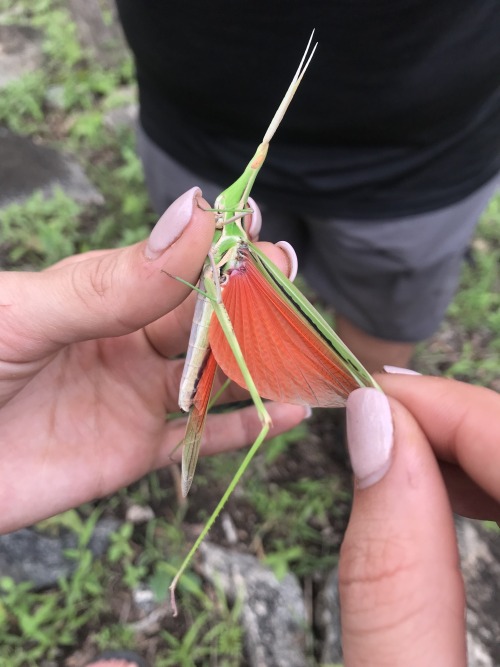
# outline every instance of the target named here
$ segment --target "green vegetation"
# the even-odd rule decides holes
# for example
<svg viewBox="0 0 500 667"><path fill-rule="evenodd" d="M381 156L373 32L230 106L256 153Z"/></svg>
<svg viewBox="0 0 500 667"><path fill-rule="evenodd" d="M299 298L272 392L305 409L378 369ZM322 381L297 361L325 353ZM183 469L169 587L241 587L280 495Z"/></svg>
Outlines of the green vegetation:
<svg viewBox="0 0 500 667"><path fill-rule="evenodd" d="M113 129L103 121L109 110L133 100L133 68L126 53L118 64L106 69L80 46L65 3L60 0L0 0L2 21L18 21L39 29L43 35L44 66L7 87L0 96L0 123L19 133L36 136L39 141L75 154L102 195L105 203L84 208L59 190L47 199L37 192L24 204L14 204L0 213L0 258L5 269L40 269L68 255L90 249L128 244L146 237L154 218L148 202L131 129ZM7 578L0 579L0 664L10 667L34 667L50 660L62 665L65 658L81 648L135 648L142 652L148 644L149 634L137 630L132 592L145 585L163 605L169 584L199 524L208 517L242 455L234 454L201 461L188 503L179 502L169 470L153 474L107 501L80 508L37 526L43 531L71 530L77 537L77 547L67 554L75 563L73 574L48 591L36 592ZM302 578L316 581L334 565L349 506L349 487L320 440L303 427L264 446L228 507L240 537L248 551L261 555L280 577L290 569ZM484 217L473 246L473 262L464 271L462 288L440 333L418 353L418 367L427 372L450 375L500 389L500 198L495 199ZM226 667L240 666L243 640L238 618L242 601L228 604L221 592L208 590L198 576L190 571L179 585L181 617L174 620L166 612L153 636L156 667L214 665ZM89 548L90 535L98 517L112 514L124 521L112 537L105 557L95 560ZM153 508L155 518L144 524L133 524L123 518L131 504ZM223 538L220 526L213 529L212 539Z"/></svg>
<svg viewBox="0 0 500 667"><path fill-rule="evenodd" d="M99 513L95 511L83 522L73 511L71 524L74 528L78 527L78 546L67 553L68 557L75 562L75 568L71 577L61 580L57 588L41 593L33 592L29 583L15 584L13 580L6 577L0 579L0 663L10 667L36 666L43 659L56 657L64 647L74 646L82 629L96 616L103 614L107 606L105 594L106 574L105 563L94 561L88 544Z"/></svg>
<svg viewBox="0 0 500 667"><path fill-rule="evenodd" d="M24 203L11 205L0 213L0 247L4 254L6 265L13 266L28 265L41 267L49 265L68 255L74 254L79 246L79 222L78 217L82 208L59 189L53 196L47 199L40 192L36 192Z"/></svg>
<svg viewBox="0 0 500 667"><path fill-rule="evenodd" d="M0 256L7 267L20 265L39 269L69 254L90 249L130 244L145 237L154 219L144 187L141 165L134 149L135 138L130 128L108 128L104 122L105 114L117 106L133 102L135 98L132 59L124 52L122 61L112 67L105 68L97 62L91 53L86 53L77 40L76 31L65 4L57 0L37 0L33 3L0 0L0 12L4 11L3 22L17 22L38 29L43 36L42 47L45 58L43 67L22 77L5 88L0 96L0 124L19 134L34 135L48 145L77 155L87 174L103 195L104 205L89 206L84 210L61 192L56 192L52 198L44 200L39 192L23 205L14 204L2 212L0 224Z"/></svg>
<svg viewBox="0 0 500 667"><path fill-rule="evenodd" d="M429 343L422 346L417 357L418 366L420 370L434 374L442 374L476 384L486 385L500 392L500 197L498 194L491 202L480 223L472 245L470 257L463 270L461 287L449 309L447 319L436 336Z"/></svg>
<svg viewBox="0 0 500 667"><path fill-rule="evenodd" d="M450 320L463 331L464 343L460 357L447 371L450 376L458 377L488 386L493 385L498 391L500 376L500 197L496 196L482 220L473 247L472 262L466 266L463 273L462 288L449 310Z"/></svg>

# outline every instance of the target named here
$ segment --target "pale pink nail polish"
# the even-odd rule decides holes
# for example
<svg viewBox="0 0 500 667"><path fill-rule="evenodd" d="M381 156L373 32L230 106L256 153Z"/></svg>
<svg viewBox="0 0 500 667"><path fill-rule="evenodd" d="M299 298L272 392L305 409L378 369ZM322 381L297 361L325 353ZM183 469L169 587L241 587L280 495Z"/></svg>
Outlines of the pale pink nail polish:
<svg viewBox="0 0 500 667"><path fill-rule="evenodd" d="M407 369L394 366L387 365L383 366L383 367L386 373L392 374L415 375L421 375L421 374L411 369Z"/></svg>
<svg viewBox="0 0 500 667"><path fill-rule="evenodd" d="M291 244L285 241L276 242L276 246L280 247L284 251L288 258L289 266L289 272L288 276L289 280L293 282L296 277L298 270L298 263L297 256L294 249Z"/></svg>
<svg viewBox="0 0 500 667"><path fill-rule="evenodd" d="M259 234L261 230L262 226L262 215L259 207L253 198L249 197L248 202L249 207L251 208L253 212L250 216L250 222L248 226L244 225L248 235L252 241L258 240Z"/></svg>
<svg viewBox="0 0 500 667"><path fill-rule="evenodd" d="M163 214L158 221L152 230L146 246L145 254L148 259L153 260L157 259L175 241L179 238L191 219L196 197L201 196L202 192L200 188L196 186L186 192L173 202Z"/></svg>
<svg viewBox="0 0 500 667"><path fill-rule="evenodd" d="M346 406L346 418L348 445L351 463L359 488L367 488L382 479L390 467L393 445L393 425L391 411L387 397L379 390L372 388L362 388L356 390L349 395Z"/></svg>

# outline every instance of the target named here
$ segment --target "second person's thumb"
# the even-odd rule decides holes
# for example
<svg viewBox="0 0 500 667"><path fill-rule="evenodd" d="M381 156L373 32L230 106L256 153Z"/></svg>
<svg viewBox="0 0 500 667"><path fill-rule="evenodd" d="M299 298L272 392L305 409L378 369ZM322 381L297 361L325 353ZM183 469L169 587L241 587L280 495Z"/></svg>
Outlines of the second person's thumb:
<svg viewBox="0 0 500 667"><path fill-rule="evenodd" d="M347 403L347 427L350 457L355 477L355 487L352 513L341 551L339 578L344 657L346 666L379 666L465 665L464 595L451 510L439 469L431 448L418 424L402 405L375 389L365 388L352 392Z"/></svg>

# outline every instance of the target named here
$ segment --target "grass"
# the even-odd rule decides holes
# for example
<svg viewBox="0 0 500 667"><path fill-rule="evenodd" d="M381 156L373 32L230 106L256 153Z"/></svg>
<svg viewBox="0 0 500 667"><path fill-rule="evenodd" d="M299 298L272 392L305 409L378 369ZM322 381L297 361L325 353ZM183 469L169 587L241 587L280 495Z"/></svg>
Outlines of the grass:
<svg viewBox="0 0 500 667"><path fill-rule="evenodd" d="M74 527L78 525L78 546L67 554L77 565L72 575L66 579L62 579L56 588L42 593L32 591L29 583L16 584L12 579L6 577L0 578L0 663L10 667L39 666L41 659L51 659L57 657L64 648L72 646L78 641L81 630L96 616L100 617L106 610L107 605L105 596L106 576L105 563L94 561L88 545L99 512L94 510L84 522L80 518L72 522Z"/></svg>
<svg viewBox="0 0 500 667"><path fill-rule="evenodd" d="M0 664L12 667L64 664L67 657L104 648L134 648L154 658L156 667L214 665L229 667L241 665L243 638L238 620L239 604L229 605L220 591L208 590L194 571L181 580L182 613L178 622L166 616L154 634L136 631L133 600L137 590L145 585L162 604L169 584L195 530L218 500L241 456L234 454L201 461L189 502L179 505L168 470L153 474L108 500L81 508L38 526L39 531L70 530L78 536L78 547L68 555L77 563L73 574L48 591L38 592L4 577L0 581ZM126 53L120 63L107 70L79 45L65 2L53 0L0 0L4 20L23 22L42 31L45 66L10 85L0 96L0 123L14 131L35 136L39 142L75 153L105 200L101 206L82 207L58 190L48 199L36 193L25 203L12 205L0 213L0 255L6 269L40 269L71 253L132 243L146 236L155 217L149 206L131 130L110 128L104 121L106 112L132 99L133 69ZM290 569L304 580L319 580L335 562L349 507L349 486L314 435L302 429L274 440L262 450L229 505L240 539L248 551L260 554L280 577ZM484 216L473 245L473 262L465 268L461 288L439 334L418 352L417 364L424 371L452 376L500 389L500 198L495 199ZM106 556L94 560L87 543L97 518L108 513L123 519L121 526L112 536ZM153 508L155 518L142 525L126 521L126 510L132 504ZM219 525L214 528L211 537L225 541Z"/></svg>
<svg viewBox="0 0 500 667"><path fill-rule="evenodd" d="M447 318L437 335L420 349L417 358L418 366L422 371L449 376L465 381L490 387L500 392L500 197L498 194L491 202L478 227L471 249L471 255L463 270L460 290L448 310Z"/></svg>

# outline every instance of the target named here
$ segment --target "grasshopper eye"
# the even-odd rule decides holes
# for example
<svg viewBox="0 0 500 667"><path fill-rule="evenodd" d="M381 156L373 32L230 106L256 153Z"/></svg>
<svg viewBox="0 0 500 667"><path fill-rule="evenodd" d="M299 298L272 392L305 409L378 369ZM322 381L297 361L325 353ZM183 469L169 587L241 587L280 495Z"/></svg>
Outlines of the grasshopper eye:
<svg viewBox="0 0 500 667"><path fill-rule="evenodd" d="M262 225L262 217L260 209L255 201L252 197L248 197L248 206L252 209L252 213L245 215L243 221L243 226L251 241L257 241Z"/></svg>

